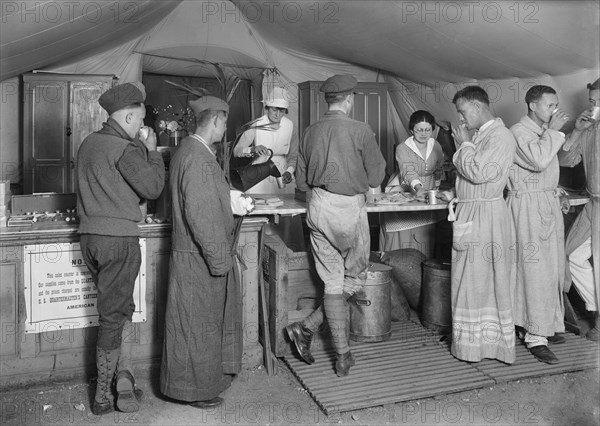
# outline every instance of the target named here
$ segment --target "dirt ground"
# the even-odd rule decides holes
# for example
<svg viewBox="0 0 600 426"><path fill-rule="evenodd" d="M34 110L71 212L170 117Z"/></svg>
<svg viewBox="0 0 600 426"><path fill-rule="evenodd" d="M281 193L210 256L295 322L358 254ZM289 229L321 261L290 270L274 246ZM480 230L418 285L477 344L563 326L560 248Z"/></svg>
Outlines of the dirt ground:
<svg viewBox="0 0 600 426"><path fill-rule="evenodd" d="M599 370L595 369L511 382L475 390L330 415L325 415L296 379L284 363L280 361L277 375L268 376L263 366L251 371L244 371L224 394L225 404L214 410L200 410L164 399L158 389L158 369L150 367L138 371L138 383L145 393L139 413L110 413L101 417L95 416L88 409L95 385L93 381L86 383L77 380L56 382L6 390L0 394L1 407L0 424L4 426L49 424L58 425L112 424L165 425L185 425L189 424L212 425L222 424L231 425L321 425L328 424L369 425L401 424L412 425L445 425L449 424L470 425L492 424L501 425L600 425L600 383Z"/></svg>

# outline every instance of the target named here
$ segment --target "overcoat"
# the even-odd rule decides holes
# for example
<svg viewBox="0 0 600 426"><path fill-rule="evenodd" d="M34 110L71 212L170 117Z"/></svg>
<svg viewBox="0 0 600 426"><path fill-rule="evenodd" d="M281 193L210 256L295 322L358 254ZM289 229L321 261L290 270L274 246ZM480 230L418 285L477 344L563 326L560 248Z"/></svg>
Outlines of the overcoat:
<svg viewBox="0 0 600 426"><path fill-rule="evenodd" d="M230 188L223 172L210 149L195 137L187 137L181 143L170 162L170 186L172 197L172 240L161 374L161 391L169 397L184 401L208 400L217 396L231 384L232 374L239 372L241 359L241 305L239 289L232 282L234 220L230 204Z"/></svg>
<svg viewBox="0 0 600 426"><path fill-rule="evenodd" d="M509 177L507 203L513 219L516 232L515 250L516 258L516 277L513 301L513 318L516 325L523 327L532 335L551 336L558 332L564 332L564 309L563 298L565 261L564 248L564 223L557 189L560 171L557 154L564 142L566 136L558 131L540 127L526 115L510 129L516 138L517 146L514 162Z"/></svg>
<svg viewBox="0 0 600 426"><path fill-rule="evenodd" d="M515 140L510 130L505 127L501 119L496 118L493 122L482 128L471 142L464 142L454 155L453 162L457 169L456 192L458 202L453 231L451 285L453 333L451 351L454 356L465 361L477 362L484 358L494 358L507 363L513 363L515 359L515 333L511 310L510 284L512 277L511 265L512 259L510 248L514 232L507 206L503 198L503 192L508 179L508 170L512 164L515 152Z"/></svg>

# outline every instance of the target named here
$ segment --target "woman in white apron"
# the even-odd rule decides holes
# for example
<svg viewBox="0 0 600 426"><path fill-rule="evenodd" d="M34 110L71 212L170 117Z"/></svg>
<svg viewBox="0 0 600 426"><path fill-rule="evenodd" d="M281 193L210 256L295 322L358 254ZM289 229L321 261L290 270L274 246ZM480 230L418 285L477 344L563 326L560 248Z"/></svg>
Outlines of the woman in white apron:
<svg viewBox="0 0 600 426"><path fill-rule="evenodd" d="M253 126L269 125L272 130L260 129L248 129L241 137L233 151L235 157L250 156L254 154L269 156L269 149L274 153L272 159L282 176L282 185L277 183L277 179L271 175L245 192L251 194L263 194L294 193L295 185L291 185L297 161L299 140L297 133L294 128L292 121L285 117L289 107L289 102L284 88L275 87L268 95L264 101L265 107L265 114Z"/></svg>
<svg viewBox="0 0 600 426"><path fill-rule="evenodd" d="M435 129L435 118L427 111L421 110L413 113L409 120L409 128L412 136L405 141L396 148L396 158L399 169L398 178L394 183L391 179L386 188L386 192L402 191L411 192L420 198L427 190L438 189L440 185L442 166L444 159L444 154L441 146L433 137ZM434 250L435 223L440 220L442 215L437 212L410 212L413 214L385 214L380 234L380 250L389 251L404 248L416 248L425 254L428 258L433 257Z"/></svg>

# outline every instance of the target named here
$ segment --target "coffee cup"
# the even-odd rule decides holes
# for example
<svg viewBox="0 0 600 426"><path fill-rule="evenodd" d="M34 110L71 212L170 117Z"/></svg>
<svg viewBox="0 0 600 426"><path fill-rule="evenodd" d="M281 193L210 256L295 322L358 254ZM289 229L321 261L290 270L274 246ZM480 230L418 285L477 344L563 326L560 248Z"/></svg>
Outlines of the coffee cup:
<svg viewBox="0 0 600 426"><path fill-rule="evenodd" d="M149 128L146 126L142 126L139 131L139 135L141 139L145 140L148 138L149 134Z"/></svg>
<svg viewBox="0 0 600 426"><path fill-rule="evenodd" d="M594 106L592 109L591 114L591 118L596 121L598 121L600 118L600 106Z"/></svg>
<svg viewBox="0 0 600 426"><path fill-rule="evenodd" d="M429 204L438 204L437 196L439 191L437 190L429 190L427 193L427 199Z"/></svg>

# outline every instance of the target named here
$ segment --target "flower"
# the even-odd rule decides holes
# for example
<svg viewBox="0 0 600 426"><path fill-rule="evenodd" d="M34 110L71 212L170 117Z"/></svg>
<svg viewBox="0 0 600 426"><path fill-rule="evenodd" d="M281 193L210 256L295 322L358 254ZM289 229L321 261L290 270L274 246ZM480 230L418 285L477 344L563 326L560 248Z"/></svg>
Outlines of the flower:
<svg viewBox="0 0 600 426"><path fill-rule="evenodd" d="M164 132L168 133L166 134L171 134L171 133L179 130L183 130L183 129L180 124L176 121L168 121L160 120L158 124L159 129Z"/></svg>
<svg viewBox="0 0 600 426"><path fill-rule="evenodd" d="M193 112L190 107L175 109L171 104L166 107L158 107L153 110L158 119L158 128L160 129L160 133L165 133L170 136L172 134L178 131L185 131L188 133L192 133L195 129L195 117Z"/></svg>

